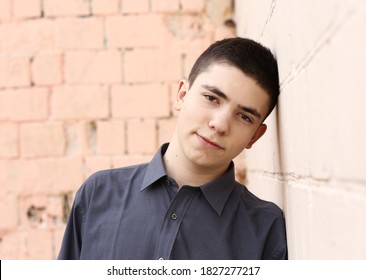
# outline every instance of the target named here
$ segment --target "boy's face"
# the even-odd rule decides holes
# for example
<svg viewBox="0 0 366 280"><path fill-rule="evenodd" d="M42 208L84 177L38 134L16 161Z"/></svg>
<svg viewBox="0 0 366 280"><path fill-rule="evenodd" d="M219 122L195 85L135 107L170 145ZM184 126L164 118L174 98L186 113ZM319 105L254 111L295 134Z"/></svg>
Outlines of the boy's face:
<svg viewBox="0 0 366 280"><path fill-rule="evenodd" d="M249 148L266 132L266 125L262 124L269 106L269 96L255 81L233 66L222 64L213 64L205 71L198 75L190 89L186 81L180 82L175 108L179 111L177 122L177 136L180 149L184 157L191 163L201 168L226 168L232 159L238 155L245 148Z"/></svg>

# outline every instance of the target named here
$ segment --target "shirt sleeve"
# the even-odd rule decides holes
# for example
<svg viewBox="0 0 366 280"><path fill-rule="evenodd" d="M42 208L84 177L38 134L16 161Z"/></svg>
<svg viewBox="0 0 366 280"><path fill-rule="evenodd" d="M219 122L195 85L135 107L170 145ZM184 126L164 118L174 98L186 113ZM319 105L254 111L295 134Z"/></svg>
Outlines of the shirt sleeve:
<svg viewBox="0 0 366 280"><path fill-rule="evenodd" d="M285 221L283 215L276 218L274 221L268 234L262 259L267 260L287 260L288 258L287 246L286 233Z"/></svg>
<svg viewBox="0 0 366 280"><path fill-rule="evenodd" d="M82 186L76 194L75 199L73 203L66 227L60 251L58 257L59 260L75 260L80 259L80 255L82 246L82 240L83 232L85 225L85 205L83 202L83 190L85 186Z"/></svg>

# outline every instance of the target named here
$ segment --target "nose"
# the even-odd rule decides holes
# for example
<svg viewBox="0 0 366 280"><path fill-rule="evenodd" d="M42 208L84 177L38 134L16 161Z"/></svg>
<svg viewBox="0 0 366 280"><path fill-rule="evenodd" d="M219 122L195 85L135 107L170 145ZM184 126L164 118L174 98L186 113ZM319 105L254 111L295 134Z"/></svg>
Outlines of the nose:
<svg viewBox="0 0 366 280"><path fill-rule="evenodd" d="M228 134L230 127L230 118L229 113L222 110L223 111L214 112L216 113L212 115L211 119L208 124L210 128L220 135L224 135Z"/></svg>

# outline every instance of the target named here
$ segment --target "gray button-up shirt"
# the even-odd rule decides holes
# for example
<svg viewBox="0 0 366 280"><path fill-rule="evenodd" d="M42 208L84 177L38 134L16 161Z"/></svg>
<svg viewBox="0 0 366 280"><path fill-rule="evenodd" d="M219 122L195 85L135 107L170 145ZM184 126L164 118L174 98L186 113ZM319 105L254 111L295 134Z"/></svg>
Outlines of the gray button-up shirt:
<svg viewBox="0 0 366 280"><path fill-rule="evenodd" d="M164 144L159 150L150 163L128 167L97 172L86 180L77 193L66 228L59 259L287 259L287 252L285 226L282 210L273 203L261 200L248 191L246 187L235 181L233 162L222 176L200 187L182 186L179 191L175 181L167 176L162 159L168 145Z"/></svg>

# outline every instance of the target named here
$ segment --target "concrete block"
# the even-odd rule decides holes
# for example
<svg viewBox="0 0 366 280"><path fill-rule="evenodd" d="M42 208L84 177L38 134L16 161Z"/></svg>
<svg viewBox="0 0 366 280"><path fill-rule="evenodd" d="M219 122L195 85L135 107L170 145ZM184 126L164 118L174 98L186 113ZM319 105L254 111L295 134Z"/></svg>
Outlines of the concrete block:
<svg viewBox="0 0 366 280"><path fill-rule="evenodd" d="M155 120L131 120L127 122L127 150L128 154L155 154L157 147L157 136L156 125Z"/></svg>
<svg viewBox="0 0 366 280"><path fill-rule="evenodd" d="M24 56L29 56L38 53L42 50L47 50L54 49L55 43L54 25L54 21L47 19L42 18L33 20L20 21L5 23L0 25L0 38L6 38L6 40L0 40L0 50L5 52L14 53L18 53Z"/></svg>
<svg viewBox="0 0 366 280"><path fill-rule="evenodd" d="M119 11L120 0L107 0L109 1L101 0L92 0L92 13L95 15L102 15L113 14L117 14ZM136 2L142 2L140 1L133 1Z"/></svg>
<svg viewBox="0 0 366 280"><path fill-rule="evenodd" d="M168 86L163 84L147 84L145 85L128 85L114 86L111 93L112 101L112 116L116 118L131 118L168 117L170 114L170 107Z"/></svg>
<svg viewBox="0 0 366 280"><path fill-rule="evenodd" d="M103 121L97 123L97 132L98 138L97 136L98 155L120 155L125 154L126 150L126 146L125 141L126 135L125 121L115 121L111 122Z"/></svg>
<svg viewBox="0 0 366 280"><path fill-rule="evenodd" d="M13 0L13 13L15 18L25 18L40 17L41 15L41 0L29 0L25 1L21 0Z"/></svg>
<svg viewBox="0 0 366 280"><path fill-rule="evenodd" d="M178 0L172 0L168 1L160 0L151 0L151 8L152 12L161 12L165 13L172 12L176 12L179 10L179 6L180 4Z"/></svg>
<svg viewBox="0 0 366 280"><path fill-rule="evenodd" d="M113 168L117 168L135 165L145 163L147 163L151 161L154 155L155 154L151 154L141 155L137 154L135 155L130 155L116 156L112 158L112 164Z"/></svg>
<svg viewBox="0 0 366 280"><path fill-rule="evenodd" d="M128 83L142 83L151 82L174 81L179 81L183 75L182 71L181 54L172 49L138 49L126 52L124 61L125 73L125 81Z"/></svg>
<svg viewBox="0 0 366 280"><path fill-rule="evenodd" d="M28 158L40 157L49 156L63 156L65 153L65 137L64 128L62 123L31 123L29 124L22 124L20 127L20 152L23 157Z"/></svg>
<svg viewBox="0 0 366 280"><path fill-rule="evenodd" d="M203 11L206 5L206 2L208 1L202 0L180 0L181 8L182 11L187 12L195 12L199 13Z"/></svg>
<svg viewBox="0 0 366 280"><path fill-rule="evenodd" d="M12 1L10 0L0 0L0 20L9 20L11 18L12 14Z"/></svg>
<svg viewBox="0 0 366 280"><path fill-rule="evenodd" d="M175 118L171 118L169 119L164 119L158 120L158 145L162 145L162 144L170 141L172 137L176 127L176 122Z"/></svg>
<svg viewBox="0 0 366 280"><path fill-rule="evenodd" d="M89 1L81 0L43 0L43 5L45 16L49 17L62 16L82 16L89 15L90 13L90 5Z"/></svg>
<svg viewBox="0 0 366 280"><path fill-rule="evenodd" d="M99 17L90 17L86 18L61 18L55 20L56 47L62 49L102 49L104 45L104 23L103 18Z"/></svg>
<svg viewBox="0 0 366 280"><path fill-rule="evenodd" d="M10 123L1 123L0 126L0 158L14 158L18 156L19 155L18 146L18 141L19 137L18 132L18 127L16 124Z"/></svg>
<svg viewBox="0 0 366 280"><path fill-rule="evenodd" d="M94 173L98 171L103 170L110 169L112 166L110 157L102 156L87 156L85 160L85 164L84 177L86 178L90 176Z"/></svg>
<svg viewBox="0 0 366 280"><path fill-rule="evenodd" d="M71 51L65 54L65 81L69 84L111 84L120 83L122 80L122 57L120 53L121 52L108 50L108 51L93 52L91 51Z"/></svg>
<svg viewBox="0 0 366 280"><path fill-rule="evenodd" d="M148 0L138 0L140 1L132 0L121 0L121 10L123 14L127 14L134 13L132 14L144 13L148 13L150 10L150 1Z"/></svg>
<svg viewBox="0 0 366 280"><path fill-rule="evenodd" d="M23 121L30 121L43 120L47 118L49 110L48 105L49 93L46 88L31 88L29 89L24 89L8 90L0 91L0 120Z"/></svg>
<svg viewBox="0 0 366 280"><path fill-rule="evenodd" d="M29 57L24 56L2 55L0 57L0 87L12 87L29 86L31 82L30 77Z"/></svg>
<svg viewBox="0 0 366 280"><path fill-rule="evenodd" d="M106 87L96 86L63 86L59 87L54 87L51 102L52 117L55 119L63 119L61 120L74 119L78 120L83 119L100 119L107 118L109 114L109 99L107 89Z"/></svg>
<svg viewBox="0 0 366 280"><path fill-rule="evenodd" d="M42 53L35 56L31 66L33 84L38 85L57 85L61 83L63 79L62 74L62 62L63 58L61 53Z"/></svg>
<svg viewBox="0 0 366 280"><path fill-rule="evenodd" d="M163 15L153 14L140 14L139 15L111 16L106 18L107 42L108 46L112 48L153 47L157 47L169 43L170 35L165 25ZM152 33L151 30L155 30Z"/></svg>

